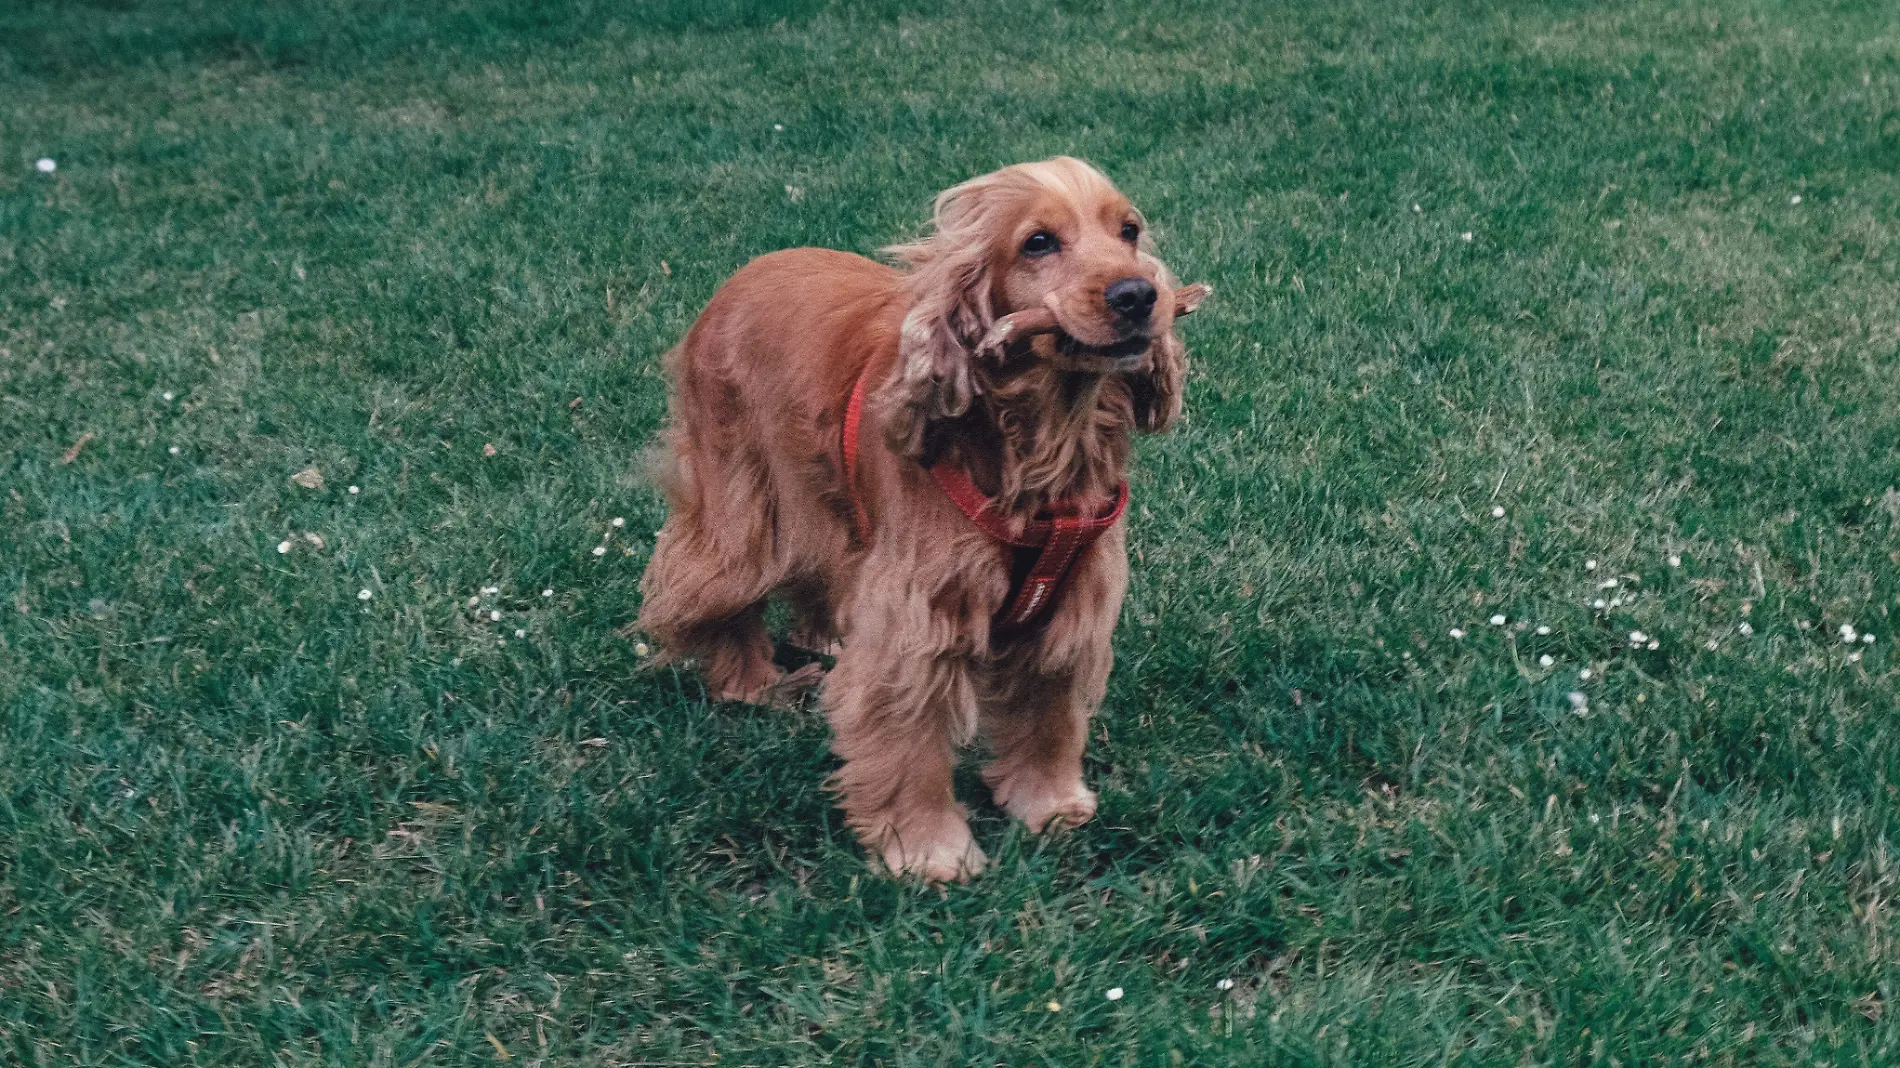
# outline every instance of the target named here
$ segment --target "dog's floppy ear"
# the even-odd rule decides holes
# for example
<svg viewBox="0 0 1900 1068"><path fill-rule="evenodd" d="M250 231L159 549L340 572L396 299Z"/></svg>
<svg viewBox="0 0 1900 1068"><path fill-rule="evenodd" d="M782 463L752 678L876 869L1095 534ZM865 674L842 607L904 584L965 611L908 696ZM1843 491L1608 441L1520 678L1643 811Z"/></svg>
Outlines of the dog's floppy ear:
<svg viewBox="0 0 1900 1068"><path fill-rule="evenodd" d="M887 436L893 448L912 459L926 457L932 424L965 415L980 391L972 364L974 348L991 322L987 273L980 264L971 270L943 270L933 266L929 273L944 276L929 287L907 314L900 330L898 371L883 392Z"/></svg>
<svg viewBox="0 0 1900 1068"><path fill-rule="evenodd" d="M1181 416L1187 367L1187 348L1171 326L1151 346L1148 366L1128 376L1137 430L1156 434L1169 429ZM1184 287L1166 265L1150 253L1144 251L1139 254L1142 265L1149 270L1163 296L1173 296L1176 320L1194 311L1211 291L1204 283Z"/></svg>
<svg viewBox="0 0 1900 1068"><path fill-rule="evenodd" d="M935 232L920 241L885 250L912 267L906 285L912 304L900 328L898 370L873 402L882 409L887 439L894 450L912 458L930 460L934 425L965 415L980 392L972 355L994 320L991 295L989 228L983 206L983 178L949 189L938 196L934 212Z"/></svg>

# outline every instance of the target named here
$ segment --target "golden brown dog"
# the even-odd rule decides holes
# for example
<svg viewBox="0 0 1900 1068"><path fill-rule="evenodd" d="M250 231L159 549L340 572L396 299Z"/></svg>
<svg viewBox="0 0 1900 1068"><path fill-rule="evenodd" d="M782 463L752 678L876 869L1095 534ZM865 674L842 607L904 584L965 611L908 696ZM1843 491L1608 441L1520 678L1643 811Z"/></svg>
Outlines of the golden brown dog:
<svg viewBox="0 0 1900 1068"><path fill-rule="evenodd" d="M672 385L661 478L671 509L644 577L640 624L670 655L696 657L716 699L770 699L782 684L762 615L771 595L790 601L799 645L838 652L821 693L843 764L834 781L850 826L891 871L937 880L964 878L985 866L951 786L957 749L980 733L996 756L983 772L997 803L1032 829L1087 821L1097 804L1081 773L1088 721L1104 696L1128 567L1118 502L1133 430L1161 431L1180 415L1186 351L1171 327L1205 289L1182 287L1146 248L1143 219L1105 177L1085 163L1065 157L1000 169L939 194L930 236L889 250L907 270L820 248L780 251L753 260L722 286L666 362ZM1017 532L1054 513L1099 518L1100 534L1078 551L1035 622L1009 626L998 615L1016 605L1035 550L1012 550L976 524L938 483L950 471L987 497L985 518ZM844 422L859 397L858 446L847 463Z"/></svg>

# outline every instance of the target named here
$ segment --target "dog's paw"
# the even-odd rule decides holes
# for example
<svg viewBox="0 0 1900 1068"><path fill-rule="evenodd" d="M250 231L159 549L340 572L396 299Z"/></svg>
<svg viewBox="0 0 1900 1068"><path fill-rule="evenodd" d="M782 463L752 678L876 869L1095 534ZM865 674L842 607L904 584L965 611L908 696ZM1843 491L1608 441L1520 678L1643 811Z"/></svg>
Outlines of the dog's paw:
<svg viewBox="0 0 1900 1068"><path fill-rule="evenodd" d="M812 663L785 674L761 696L760 702L782 710L793 709L807 695L816 689L823 681L826 672L821 664Z"/></svg>
<svg viewBox="0 0 1900 1068"><path fill-rule="evenodd" d="M880 852L882 863L893 876L918 878L928 883L966 882L983 871L988 866L988 859L975 842L966 824L959 818L953 828L947 827L934 836L887 834Z"/></svg>
<svg viewBox="0 0 1900 1068"><path fill-rule="evenodd" d="M769 673L758 672L724 680L712 687L712 699L717 702L757 705L772 705L783 677L783 673L775 669Z"/></svg>
<svg viewBox="0 0 1900 1068"><path fill-rule="evenodd" d="M1097 809L1097 794L1078 781L1067 784L1053 783L1025 773L1004 777L985 772L985 776L997 804L1034 833L1055 829L1059 826L1073 828L1093 818Z"/></svg>

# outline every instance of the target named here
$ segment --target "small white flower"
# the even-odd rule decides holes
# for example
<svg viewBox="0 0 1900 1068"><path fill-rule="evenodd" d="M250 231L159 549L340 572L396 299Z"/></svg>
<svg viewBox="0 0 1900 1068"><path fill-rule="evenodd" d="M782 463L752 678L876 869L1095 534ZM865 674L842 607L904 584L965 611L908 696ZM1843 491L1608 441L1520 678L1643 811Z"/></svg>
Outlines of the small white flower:
<svg viewBox="0 0 1900 1068"><path fill-rule="evenodd" d="M1858 650L1847 655L1847 660L1850 662L1858 662L1862 656L1861 652Z"/></svg>
<svg viewBox="0 0 1900 1068"><path fill-rule="evenodd" d="M1592 601L1592 607L1597 610L1602 610L1607 607L1606 603L1603 599L1599 598Z"/></svg>
<svg viewBox="0 0 1900 1068"><path fill-rule="evenodd" d="M486 596L491 596L500 592L499 587L491 586L481 588L481 593Z"/></svg>
<svg viewBox="0 0 1900 1068"><path fill-rule="evenodd" d="M1599 590L1607 590L1617 588L1620 584L1618 579L1611 578L1597 585Z"/></svg>
<svg viewBox="0 0 1900 1068"><path fill-rule="evenodd" d="M1620 606L1624 603L1622 598L1620 596L1616 597L1612 597L1609 602L1609 608L1615 608Z"/></svg>
<svg viewBox="0 0 1900 1068"><path fill-rule="evenodd" d="M642 642L635 644L634 649L637 656L644 657L648 655L650 651L649 646Z"/></svg>
<svg viewBox="0 0 1900 1068"><path fill-rule="evenodd" d="M1754 629L1750 623L1743 622L1738 625L1737 629L1738 633L1744 636L1749 636L1754 633Z"/></svg>
<svg viewBox="0 0 1900 1068"><path fill-rule="evenodd" d="M357 595L358 599L362 601L369 601L373 596L372 591L367 588L363 588Z"/></svg>
<svg viewBox="0 0 1900 1068"><path fill-rule="evenodd" d="M478 606L480 599L478 596L471 596L467 602L467 606L472 608Z"/></svg>
<svg viewBox="0 0 1900 1068"><path fill-rule="evenodd" d="M517 629L514 633L516 638L525 638L527 634L526 629Z"/></svg>
<svg viewBox="0 0 1900 1068"><path fill-rule="evenodd" d="M1574 713L1580 715L1586 715L1589 707L1587 695L1579 691L1571 691L1565 696Z"/></svg>
<svg viewBox="0 0 1900 1068"><path fill-rule="evenodd" d="M1235 985L1234 979L1229 978L1223 978L1216 983L1216 989L1223 991L1227 991L1233 989Z"/></svg>
<svg viewBox="0 0 1900 1068"><path fill-rule="evenodd" d="M1852 643L1858 640L1858 635L1851 623L1843 623L1838 630L1843 643Z"/></svg>
<svg viewBox="0 0 1900 1068"><path fill-rule="evenodd" d="M1492 516L1495 518L1503 518L1506 514L1506 510L1501 506L1494 506L1492 510Z"/></svg>
<svg viewBox="0 0 1900 1068"><path fill-rule="evenodd" d="M1802 201L1802 195L1796 194L1790 197L1790 203L1793 205L1799 205Z"/></svg>
<svg viewBox="0 0 1900 1068"><path fill-rule="evenodd" d="M1450 629L1449 634L1453 639L1462 639L1467 633L1461 628L1454 627Z"/></svg>
<svg viewBox="0 0 1900 1068"><path fill-rule="evenodd" d="M1797 625L1798 629L1805 631L1811 629L1812 624L1806 620L1798 620Z"/></svg>
<svg viewBox="0 0 1900 1068"><path fill-rule="evenodd" d="M1579 671L1579 678L1586 681L1590 680L1593 676L1592 670L1588 668L1584 668Z"/></svg>
<svg viewBox="0 0 1900 1068"><path fill-rule="evenodd" d="M451 659L451 666L456 667L460 667L463 658L457 657Z"/></svg>
<svg viewBox="0 0 1900 1068"><path fill-rule="evenodd" d="M605 546L597 546L590 552L597 557L605 556L606 550Z"/></svg>
<svg viewBox="0 0 1900 1068"><path fill-rule="evenodd" d="M1473 241L1473 232L1465 232L1461 234L1462 241L1469 243Z"/></svg>
<svg viewBox="0 0 1900 1068"><path fill-rule="evenodd" d="M1585 562L1584 566L1586 570L1590 570L1592 571L1596 569L1598 565L1597 561L1593 559L1590 559Z"/></svg>
<svg viewBox="0 0 1900 1068"><path fill-rule="evenodd" d="M1670 567L1677 568L1681 566L1681 557L1678 555L1672 555L1668 557L1668 563Z"/></svg>
<svg viewBox="0 0 1900 1068"><path fill-rule="evenodd" d="M1495 614L1489 618L1490 625L1497 626L1501 626L1506 623L1507 617L1503 614Z"/></svg>
<svg viewBox="0 0 1900 1068"><path fill-rule="evenodd" d="M611 526L617 529L625 527L625 519L622 517L614 517L611 521Z"/></svg>
<svg viewBox="0 0 1900 1068"><path fill-rule="evenodd" d="M549 589L544 589L541 593L542 598L551 598L554 592L550 587Z"/></svg>
<svg viewBox="0 0 1900 1068"><path fill-rule="evenodd" d="M49 157L44 157L37 160L35 165L37 170L41 173L54 173L57 168L57 164L55 160Z"/></svg>
<svg viewBox="0 0 1900 1068"><path fill-rule="evenodd" d="M1642 644L1649 639L1641 630L1633 630L1628 635L1629 641L1633 644Z"/></svg>
<svg viewBox="0 0 1900 1068"><path fill-rule="evenodd" d="M276 551L280 554L287 554L293 546L291 540L284 540L277 544Z"/></svg>
<svg viewBox="0 0 1900 1068"><path fill-rule="evenodd" d="M1865 633L1860 636L1863 644L1873 644L1875 641L1875 636L1870 633Z"/></svg>
<svg viewBox="0 0 1900 1068"><path fill-rule="evenodd" d="M490 615L490 620L494 622L499 622L502 618L502 613L498 610L491 610Z"/></svg>
<svg viewBox="0 0 1900 1068"><path fill-rule="evenodd" d="M162 399L167 402L174 400L174 393L171 391L166 391L162 393Z"/></svg>
<svg viewBox="0 0 1900 1068"><path fill-rule="evenodd" d="M168 448L168 453L174 456L179 455L181 451L179 447L174 445Z"/></svg>
<svg viewBox="0 0 1900 1068"><path fill-rule="evenodd" d="M1419 203L1415 203L1412 205L1412 209L1416 215L1416 213L1422 213L1422 209Z"/></svg>
<svg viewBox="0 0 1900 1068"><path fill-rule="evenodd" d="M1600 814L1592 813L1589 818L1591 823L1594 825L1600 824L1601 820Z"/></svg>
<svg viewBox="0 0 1900 1068"><path fill-rule="evenodd" d="M772 125L775 132L782 132L784 129L784 125L776 123Z"/></svg>
<svg viewBox="0 0 1900 1068"><path fill-rule="evenodd" d="M1535 633L1540 636L1548 636L1552 631L1551 627L1547 625L1540 625L1536 628Z"/></svg>
<svg viewBox="0 0 1900 1068"><path fill-rule="evenodd" d="M1124 997L1125 993L1124 989L1120 987L1115 987L1105 991L1105 998L1110 1001L1119 1001Z"/></svg>
<svg viewBox="0 0 1900 1068"><path fill-rule="evenodd" d="M1659 649L1659 641L1653 639L1646 644L1645 648L1649 650L1655 650Z"/></svg>
<svg viewBox="0 0 1900 1068"><path fill-rule="evenodd" d="M1539 661L1540 666L1548 668L1554 665L1554 658L1548 654L1540 656Z"/></svg>
<svg viewBox="0 0 1900 1068"><path fill-rule="evenodd" d="M357 495L360 491L360 487L356 485L351 485L347 487L347 492L352 495Z"/></svg>

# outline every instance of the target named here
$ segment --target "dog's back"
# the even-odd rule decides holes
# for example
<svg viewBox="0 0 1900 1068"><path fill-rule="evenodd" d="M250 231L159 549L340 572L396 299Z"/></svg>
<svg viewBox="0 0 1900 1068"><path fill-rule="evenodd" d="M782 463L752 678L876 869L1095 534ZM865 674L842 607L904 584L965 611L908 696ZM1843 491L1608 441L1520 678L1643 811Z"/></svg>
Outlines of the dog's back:
<svg viewBox="0 0 1900 1068"><path fill-rule="evenodd" d="M809 379L846 390L868 353L882 342L894 352L903 274L896 269L853 254L818 248L800 248L769 253L750 261L721 286L681 342L667 357L677 404L693 404L703 389L718 391L720 400L748 405L764 402L758 415L780 414L792 399L813 399L832 390L811 390ZM675 408L674 419L693 419L703 414L726 420L738 413Z"/></svg>

